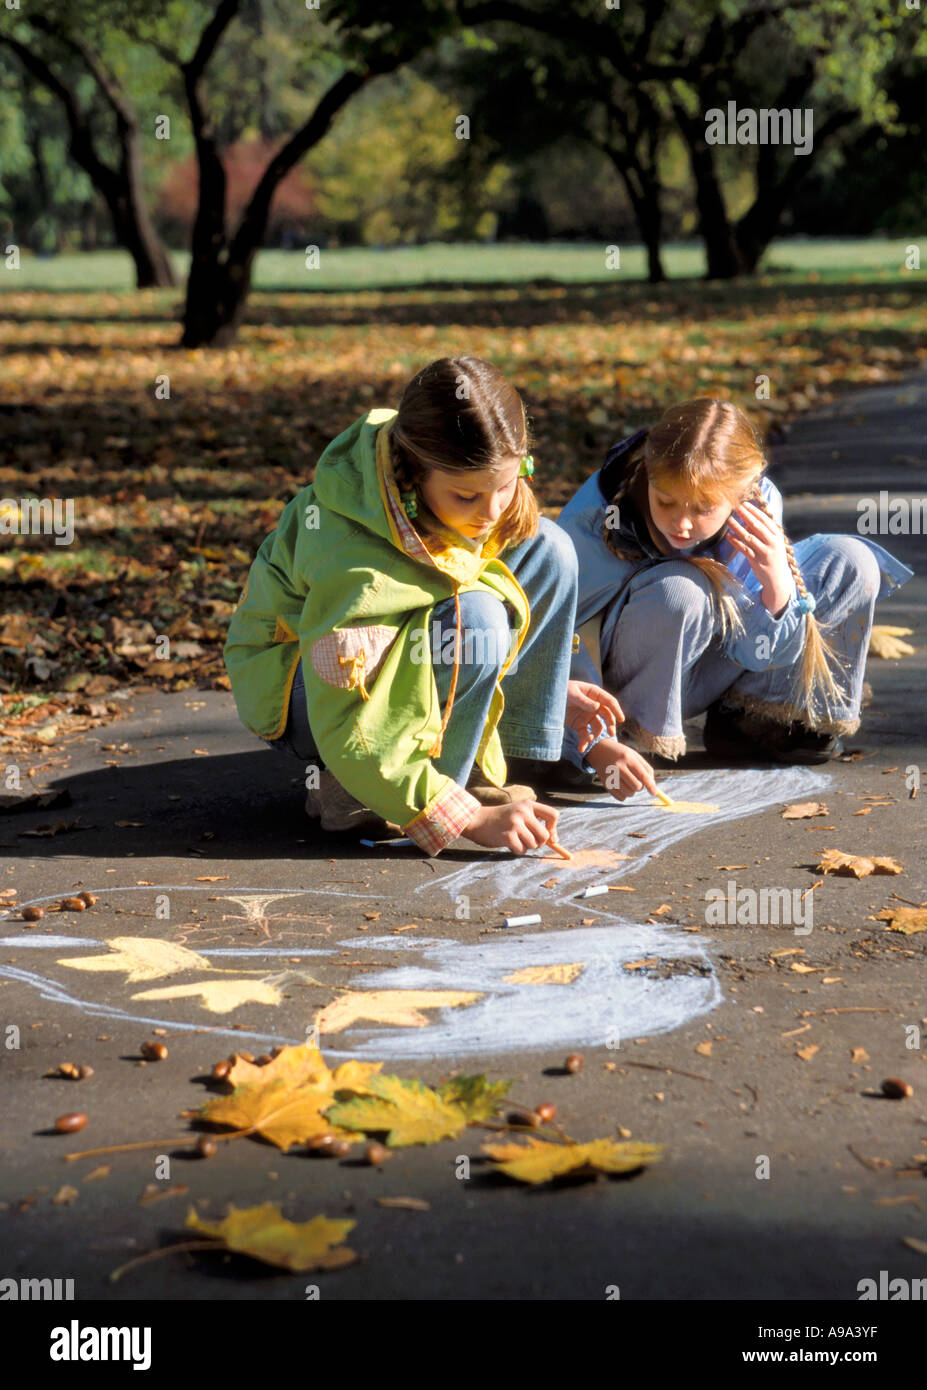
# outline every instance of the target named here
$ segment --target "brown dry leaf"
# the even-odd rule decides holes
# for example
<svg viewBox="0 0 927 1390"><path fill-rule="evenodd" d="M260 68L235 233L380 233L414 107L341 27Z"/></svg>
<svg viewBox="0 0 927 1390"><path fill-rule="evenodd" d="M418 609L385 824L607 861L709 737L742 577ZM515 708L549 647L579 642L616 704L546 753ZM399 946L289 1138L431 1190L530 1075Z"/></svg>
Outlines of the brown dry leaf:
<svg viewBox="0 0 927 1390"><path fill-rule="evenodd" d="M828 809L824 803L813 801L786 805L780 818L787 819L801 819L828 815Z"/></svg>
<svg viewBox="0 0 927 1390"><path fill-rule="evenodd" d="M431 1209L429 1202L419 1198L398 1196L400 1197L381 1197L376 1199L376 1204L383 1207L421 1211L427 1211Z"/></svg>
<svg viewBox="0 0 927 1390"><path fill-rule="evenodd" d="M513 983L541 985L554 984L569 984L580 975L585 967L583 963L570 963L545 966L526 967L504 977L505 982Z"/></svg>
<svg viewBox="0 0 927 1390"><path fill-rule="evenodd" d="M362 991L346 993L321 1010L314 1018L319 1033L331 1033L341 1031L360 1019L405 1026L423 1027L430 1021L420 1010L427 1008L455 1007L472 1004L484 997L482 993L470 991L428 990L396 990Z"/></svg>
<svg viewBox="0 0 927 1390"><path fill-rule="evenodd" d="M230 1207L227 1216L219 1222L208 1222L201 1219L192 1206L188 1212L186 1226L207 1237L213 1237L230 1251L246 1255L268 1264L298 1272L314 1269L334 1269L350 1264L357 1258L355 1252L341 1244L357 1223L351 1220L332 1220L320 1215L305 1223L294 1223L283 1217L279 1206L273 1202L242 1210Z"/></svg>
<svg viewBox="0 0 927 1390"><path fill-rule="evenodd" d="M339 1091L365 1091L370 1078L380 1070L382 1063L345 1062L334 1072L330 1071L317 1048L309 1044L285 1048L268 1065L258 1066L238 1056L226 1080L235 1087L231 1095L211 1099L197 1112L197 1116L212 1123L237 1129L253 1129L282 1150L330 1131L338 1137L357 1140L360 1134L341 1130L321 1113L333 1104Z"/></svg>
<svg viewBox="0 0 927 1390"><path fill-rule="evenodd" d="M365 920L372 921L377 921L381 917L382 913L379 911L375 912L365 912L364 914Z"/></svg>
<svg viewBox="0 0 927 1390"><path fill-rule="evenodd" d="M50 837L76 829L89 828L82 826L78 820L58 821L52 824L44 824L27 831L17 832L19 837L34 837L39 838Z"/></svg>
<svg viewBox="0 0 927 1390"><path fill-rule="evenodd" d="M805 953L804 948L784 948L770 953L770 959L775 959L781 957L792 955L800 955Z"/></svg>
<svg viewBox="0 0 927 1390"><path fill-rule="evenodd" d="M84 1176L83 1181L88 1182L105 1178L110 1175L111 1169L111 1165L100 1165Z"/></svg>
<svg viewBox="0 0 927 1390"><path fill-rule="evenodd" d="M737 865L718 865L714 867L720 871L731 871L741 869L745 869L749 866L745 864L739 864Z"/></svg>
<svg viewBox="0 0 927 1390"><path fill-rule="evenodd" d="M654 917L666 915L672 912L672 908L671 905L664 903L657 908L650 911L650 916Z"/></svg>
<svg viewBox="0 0 927 1390"><path fill-rule="evenodd" d="M803 974L810 973L818 973L823 968L819 967L813 967L801 962L792 962L789 967L792 971Z"/></svg>
<svg viewBox="0 0 927 1390"><path fill-rule="evenodd" d="M884 659L897 659L902 656L914 654L915 648L901 639L912 634L911 628L882 625L874 625L871 630L869 654Z"/></svg>
<svg viewBox="0 0 927 1390"><path fill-rule="evenodd" d="M700 1054L707 1057L711 1055L713 1047L713 1040L706 1040L696 1044L695 1051Z"/></svg>
<svg viewBox="0 0 927 1390"><path fill-rule="evenodd" d="M855 816L860 816L869 814L872 808L868 806L863 808L852 813Z"/></svg>
<svg viewBox="0 0 927 1390"><path fill-rule="evenodd" d="M558 877L554 876L543 882L541 886L548 888L556 887L560 881Z"/></svg>
<svg viewBox="0 0 927 1390"><path fill-rule="evenodd" d="M624 970L633 971L652 965L657 964L660 959L656 957L637 960L633 962L624 963L622 967Z"/></svg>
<svg viewBox="0 0 927 1390"><path fill-rule="evenodd" d="M208 876L197 876L194 881L199 882L217 882L229 879L229 875L210 875Z"/></svg>
<svg viewBox="0 0 927 1390"><path fill-rule="evenodd" d="M187 1185L179 1184L166 1188L162 1187L157 1183L148 1183L138 1199L138 1205L146 1206L162 1200L177 1196L185 1195L189 1190Z"/></svg>
<svg viewBox="0 0 927 1390"><path fill-rule="evenodd" d="M905 867L895 859L887 857L871 857L850 855L836 849L830 848L819 852L821 856L817 868L826 874L831 872L844 876L850 876L860 879L871 874L900 874Z"/></svg>
<svg viewBox="0 0 927 1390"><path fill-rule="evenodd" d="M869 1055L864 1047L853 1047L851 1050L851 1061L863 1063L869 1060Z"/></svg>
<svg viewBox="0 0 927 1390"><path fill-rule="evenodd" d="M811 1044L804 1048L796 1051L796 1056L805 1062L810 1061L819 1050L819 1046Z"/></svg>
<svg viewBox="0 0 927 1390"><path fill-rule="evenodd" d="M897 932L908 935L918 933L927 929L927 909L889 905L876 914L876 919L887 922L886 930Z"/></svg>
<svg viewBox="0 0 927 1390"><path fill-rule="evenodd" d="M63 1185L51 1199L52 1203L56 1205L71 1205L75 1201L79 1194L77 1189L71 1186Z"/></svg>

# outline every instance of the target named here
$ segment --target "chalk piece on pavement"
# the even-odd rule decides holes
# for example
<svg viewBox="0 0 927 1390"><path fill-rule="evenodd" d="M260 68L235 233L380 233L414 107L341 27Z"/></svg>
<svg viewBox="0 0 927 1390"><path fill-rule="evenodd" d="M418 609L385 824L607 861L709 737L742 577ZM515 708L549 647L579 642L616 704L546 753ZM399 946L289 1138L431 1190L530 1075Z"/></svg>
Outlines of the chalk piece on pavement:
<svg viewBox="0 0 927 1390"><path fill-rule="evenodd" d="M607 885L593 885L586 888L581 896L587 898L607 893L609 889Z"/></svg>
<svg viewBox="0 0 927 1390"><path fill-rule="evenodd" d="M506 917L503 922L506 927L519 926L540 923L542 919L539 914L531 914L529 915Z"/></svg>

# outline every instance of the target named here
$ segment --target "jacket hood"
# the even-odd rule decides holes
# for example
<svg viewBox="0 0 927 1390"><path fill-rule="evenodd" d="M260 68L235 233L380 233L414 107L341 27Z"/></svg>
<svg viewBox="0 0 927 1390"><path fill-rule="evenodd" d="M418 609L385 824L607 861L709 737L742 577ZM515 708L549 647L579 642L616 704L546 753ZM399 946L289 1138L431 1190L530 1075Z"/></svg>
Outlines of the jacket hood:
<svg viewBox="0 0 927 1390"><path fill-rule="evenodd" d="M420 535L403 509L390 457L390 434L397 412L386 407L370 410L328 445L317 464L313 489L319 503L357 525L389 541L410 558L435 568L457 582L466 583L474 580L488 561L498 555L501 546L490 537L479 552L472 549L458 534L443 526L434 534Z"/></svg>

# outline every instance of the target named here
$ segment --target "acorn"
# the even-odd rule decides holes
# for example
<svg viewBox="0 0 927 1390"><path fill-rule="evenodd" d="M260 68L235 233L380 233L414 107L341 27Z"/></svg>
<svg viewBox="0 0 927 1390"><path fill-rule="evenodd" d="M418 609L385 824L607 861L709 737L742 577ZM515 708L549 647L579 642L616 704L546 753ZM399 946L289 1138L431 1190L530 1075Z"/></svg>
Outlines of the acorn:
<svg viewBox="0 0 927 1390"><path fill-rule="evenodd" d="M511 1125L522 1126L529 1126L535 1128L539 1127L541 1123L540 1118L536 1111L526 1109L522 1110L510 1112L508 1116L508 1122Z"/></svg>
<svg viewBox="0 0 927 1390"><path fill-rule="evenodd" d="M44 918L44 909L38 906L28 906L22 909L21 914L22 920L29 921L36 921Z"/></svg>
<svg viewBox="0 0 927 1390"><path fill-rule="evenodd" d="M335 1136L330 1132L326 1132L322 1134L314 1136L309 1140L309 1148L314 1151L322 1155L329 1155L334 1142Z"/></svg>
<svg viewBox="0 0 927 1390"><path fill-rule="evenodd" d="M583 1069L584 1061L583 1054L575 1053L570 1055L565 1059L564 1066L566 1071L572 1074L577 1073Z"/></svg>
<svg viewBox="0 0 927 1390"><path fill-rule="evenodd" d="M255 1065L262 1066L268 1065L274 1060L270 1055L265 1053L259 1056L255 1060Z"/></svg>
<svg viewBox="0 0 927 1390"><path fill-rule="evenodd" d="M366 1146L365 1153L365 1160L371 1166L382 1166L383 1162L387 1160L389 1156L389 1152L383 1144L376 1141L372 1141Z"/></svg>
<svg viewBox="0 0 927 1390"><path fill-rule="evenodd" d="M911 1097L913 1093L913 1086L903 1079L893 1078L887 1078L881 1082L881 1089L884 1096L894 1100L900 1100Z"/></svg>
<svg viewBox="0 0 927 1390"><path fill-rule="evenodd" d="M201 1135L198 1139L196 1145L196 1150L200 1157L207 1158L214 1156L217 1151L217 1145L216 1140L206 1135Z"/></svg>
<svg viewBox="0 0 927 1390"><path fill-rule="evenodd" d="M540 1103L536 1108L536 1113L542 1123L548 1123L552 1121L557 1113L557 1108L555 1104L548 1102Z"/></svg>
<svg viewBox="0 0 927 1390"><path fill-rule="evenodd" d="M165 1044L158 1042L145 1041L141 1044L140 1051L142 1057L149 1061L159 1061L168 1058L168 1049Z"/></svg>
<svg viewBox="0 0 927 1390"><path fill-rule="evenodd" d="M69 1133L76 1132L84 1128L88 1122L88 1118L85 1114L78 1112L71 1112L63 1115L57 1118L54 1126L57 1131L63 1133Z"/></svg>
<svg viewBox="0 0 927 1390"><path fill-rule="evenodd" d="M78 1074L76 1079L81 1080L88 1079L94 1075L94 1069L88 1065L84 1064L80 1064L77 1069Z"/></svg>
<svg viewBox="0 0 927 1390"><path fill-rule="evenodd" d="M80 1079L78 1068L73 1062L62 1062L58 1068L58 1075L64 1077L75 1080Z"/></svg>
<svg viewBox="0 0 927 1390"><path fill-rule="evenodd" d="M211 1071L212 1078L216 1080L223 1080L227 1078L232 1068L232 1064L225 1059L214 1064Z"/></svg>
<svg viewBox="0 0 927 1390"><path fill-rule="evenodd" d="M86 910L87 904L82 897L69 897L61 900L59 906L60 910L76 911L79 912Z"/></svg>
<svg viewBox="0 0 927 1390"><path fill-rule="evenodd" d="M87 907L93 906L96 903L97 899L95 895L86 891L82 891L77 896L84 902Z"/></svg>
<svg viewBox="0 0 927 1390"><path fill-rule="evenodd" d="M253 1065L255 1061L253 1054L246 1052L242 1052L237 1054L240 1059Z"/></svg>
<svg viewBox="0 0 927 1390"><path fill-rule="evenodd" d="M333 1157L341 1158L347 1156L350 1152L352 1147L350 1142L344 1139L334 1138L330 1147L330 1152Z"/></svg>

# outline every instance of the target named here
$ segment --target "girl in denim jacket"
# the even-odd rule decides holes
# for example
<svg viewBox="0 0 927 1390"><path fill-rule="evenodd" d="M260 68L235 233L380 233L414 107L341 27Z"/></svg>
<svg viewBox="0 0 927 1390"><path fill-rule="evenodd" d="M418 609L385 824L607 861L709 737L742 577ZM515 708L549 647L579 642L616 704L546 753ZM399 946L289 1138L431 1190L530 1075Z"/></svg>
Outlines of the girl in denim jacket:
<svg viewBox="0 0 927 1390"><path fill-rule="evenodd" d="M819 763L842 752L841 737L857 730L874 603L907 581L913 572L867 538L817 534L792 546L782 527L782 497L765 476L766 459L747 417L732 403L701 397L669 408L654 428L642 431L612 448L601 471L588 480L562 511L558 522L572 538L580 560L577 625L585 641L573 663L573 675L601 683L619 697L625 715L624 732L642 750L673 760L685 752L684 721L706 711L705 748L722 756L771 758L782 763ZM618 745L613 737L601 735L585 754L587 768L606 773ZM564 752L582 767L574 734L567 730Z"/></svg>

